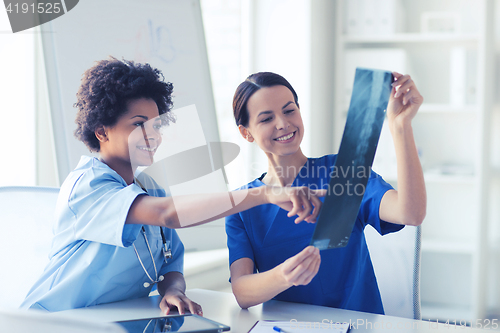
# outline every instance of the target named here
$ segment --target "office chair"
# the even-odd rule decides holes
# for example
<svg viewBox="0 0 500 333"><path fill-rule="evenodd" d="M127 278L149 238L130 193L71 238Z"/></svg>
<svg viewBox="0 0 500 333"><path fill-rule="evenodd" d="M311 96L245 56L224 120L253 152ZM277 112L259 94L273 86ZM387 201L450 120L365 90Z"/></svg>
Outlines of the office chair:
<svg viewBox="0 0 500 333"><path fill-rule="evenodd" d="M420 307L420 263L421 253L420 249L421 241L421 227L406 226L400 231L382 236L370 226L365 227L365 236L380 291L385 314L388 315L421 320Z"/></svg>
<svg viewBox="0 0 500 333"><path fill-rule="evenodd" d="M9 186L0 188L0 265L1 269L0 282L0 308L17 308L24 299L29 290L39 277L49 260L48 256L51 246L55 209L59 188L42 187Z"/></svg>

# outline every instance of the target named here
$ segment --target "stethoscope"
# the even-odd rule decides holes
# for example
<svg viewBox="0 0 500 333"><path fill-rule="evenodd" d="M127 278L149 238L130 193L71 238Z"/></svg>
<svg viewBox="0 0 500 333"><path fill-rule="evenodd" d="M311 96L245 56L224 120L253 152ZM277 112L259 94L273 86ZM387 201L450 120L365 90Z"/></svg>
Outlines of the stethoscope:
<svg viewBox="0 0 500 333"><path fill-rule="evenodd" d="M149 273L145 267L135 246L135 244L132 244L137 257L143 269L150 281L151 282L144 282L143 287L147 288L159 282L163 281L164 277L163 275L158 276L158 272L152 252L146 235L145 228L141 227L141 232L144 238L149 252L152 260L155 273L155 279L152 278ZM169 260L172 256L171 250L168 246L163 230L160 226L160 231L162 239L163 244L162 251L164 257L165 263L168 263L168 258Z"/></svg>
<svg viewBox="0 0 500 333"><path fill-rule="evenodd" d="M164 280L164 276L158 276L158 272L152 252L148 240L144 226L142 226L141 231L146 243L149 252L151 257L155 273L155 279L152 278L144 265L136 248L134 243L132 244L137 257L143 269L150 281L151 282L144 282L143 284L144 288L149 288L153 283L153 285ZM165 263L168 263L168 260L172 258L172 252L168 245L171 243L167 241L162 228L160 226L160 231L162 239L163 246L162 247L162 252L164 257ZM136 183L146 192L147 192L140 182L136 178Z"/></svg>

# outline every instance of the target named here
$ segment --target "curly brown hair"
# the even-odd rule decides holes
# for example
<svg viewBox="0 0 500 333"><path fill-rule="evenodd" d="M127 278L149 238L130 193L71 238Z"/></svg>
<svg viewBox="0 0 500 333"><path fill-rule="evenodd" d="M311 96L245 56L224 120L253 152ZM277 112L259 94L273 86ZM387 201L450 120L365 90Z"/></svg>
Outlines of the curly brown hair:
<svg viewBox="0 0 500 333"><path fill-rule="evenodd" d="M74 135L87 146L89 150L99 152L100 148L99 140L95 137L95 130L102 126L114 126L120 117L127 112L126 103L132 99L149 98L156 102L163 125L167 125L171 121L176 121L171 113L173 84L165 81L160 70L153 68L148 64L142 64L111 57L107 60L97 61L95 65L87 70L83 75L81 84L77 94L77 102L73 105L78 108L75 121L77 125Z"/></svg>

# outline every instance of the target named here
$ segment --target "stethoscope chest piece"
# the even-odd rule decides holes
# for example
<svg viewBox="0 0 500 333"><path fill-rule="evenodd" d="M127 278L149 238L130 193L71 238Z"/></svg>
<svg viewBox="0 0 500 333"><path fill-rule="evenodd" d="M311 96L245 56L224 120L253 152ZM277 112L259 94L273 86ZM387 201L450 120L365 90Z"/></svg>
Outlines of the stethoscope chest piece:
<svg viewBox="0 0 500 333"><path fill-rule="evenodd" d="M154 281L152 282L156 283L160 282L164 280L164 276L162 275L160 275L157 280L158 281ZM147 282L143 282L145 283L143 284L144 288L148 288L152 285L151 284Z"/></svg>
<svg viewBox="0 0 500 333"><path fill-rule="evenodd" d="M172 252L169 246L170 241L164 241L163 246L163 253L166 264L168 261L168 260L172 258Z"/></svg>

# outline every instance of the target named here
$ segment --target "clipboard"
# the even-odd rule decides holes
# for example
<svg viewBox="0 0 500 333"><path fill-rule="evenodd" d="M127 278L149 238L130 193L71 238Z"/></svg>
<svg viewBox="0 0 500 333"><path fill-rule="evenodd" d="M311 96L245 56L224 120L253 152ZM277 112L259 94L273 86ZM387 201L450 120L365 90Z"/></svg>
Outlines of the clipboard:
<svg viewBox="0 0 500 333"><path fill-rule="evenodd" d="M364 194L370 174L388 103L394 79L391 72L381 70L361 68L356 68L353 90L344 131L336 161L332 171L327 191L310 244L321 250L344 247L348 244Z"/></svg>
<svg viewBox="0 0 500 333"><path fill-rule="evenodd" d="M253 326L247 333L346 333L350 332L351 323L343 322L336 322L323 319L321 322L315 321L300 321L293 319L290 320L286 321L260 320L256 322Z"/></svg>

